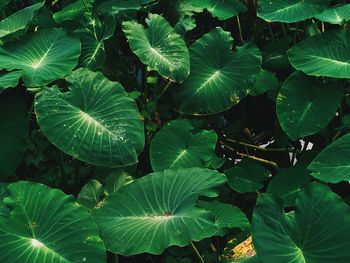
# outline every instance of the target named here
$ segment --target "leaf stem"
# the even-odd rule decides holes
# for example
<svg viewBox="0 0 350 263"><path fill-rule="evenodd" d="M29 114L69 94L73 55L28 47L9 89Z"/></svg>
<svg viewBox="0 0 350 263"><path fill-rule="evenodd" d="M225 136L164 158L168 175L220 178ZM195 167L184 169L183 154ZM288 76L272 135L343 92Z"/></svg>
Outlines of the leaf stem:
<svg viewBox="0 0 350 263"><path fill-rule="evenodd" d="M242 30L240 21L239 14L236 15L238 16L236 16L238 28L240 40L243 44L244 42L242 34Z"/></svg>
<svg viewBox="0 0 350 263"><path fill-rule="evenodd" d="M91 11L90 11L88 6L86 2L86 0L82 0L84 6L88 13L91 14Z"/></svg>
<svg viewBox="0 0 350 263"><path fill-rule="evenodd" d="M325 25L323 21L321 23L321 32L324 33L325 31Z"/></svg>
<svg viewBox="0 0 350 263"><path fill-rule="evenodd" d="M165 87L163 88L162 92L158 95L156 100L159 100L164 94L168 89L173 82L174 81L169 80Z"/></svg>
<svg viewBox="0 0 350 263"><path fill-rule="evenodd" d="M201 263L205 263L204 259L202 257L196 247L192 241L191 244L191 245L193 249Z"/></svg>
<svg viewBox="0 0 350 263"><path fill-rule="evenodd" d="M261 151L272 152L295 152L299 153L303 152L299 149L295 148L266 148L251 144L250 144L243 142L236 141L232 139L228 139L227 137L226 141L234 143L247 147L253 148Z"/></svg>
<svg viewBox="0 0 350 263"><path fill-rule="evenodd" d="M252 160L275 167L277 169L279 168L278 164L272 161L271 161L257 157L241 153L237 152L237 156L238 155L242 157L245 157Z"/></svg>

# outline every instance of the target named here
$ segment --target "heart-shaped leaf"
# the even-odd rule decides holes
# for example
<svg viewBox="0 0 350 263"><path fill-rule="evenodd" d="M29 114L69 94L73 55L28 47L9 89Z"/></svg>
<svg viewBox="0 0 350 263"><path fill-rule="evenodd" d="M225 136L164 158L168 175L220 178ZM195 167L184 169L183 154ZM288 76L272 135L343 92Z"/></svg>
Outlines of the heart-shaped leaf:
<svg viewBox="0 0 350 263"><path fill-rule="evenodd" d="M52 28L43 30L42 30L29 34L14 42L9 42L0 47L0 69L12 70L17 69L23 70L23 80L28 87L45 85L67 74L77 65L80 52L80 40L68 34L63 29Z"/></svg>
<svg viewBox="0 0 350 263"><path fill-rule="evenodd" d="M324 76L336 78L350 78L350 49L347 48L350 44L350 32L342 30L334 30L308 38L300 42L288 50L288 57L293 67L309 75L318 76Z"/></svg>
<svg viewBox="0 0 350 263"><path fill-rule="evenodd" d="M337 263L350 262L350 256L348 248L350 247L350 237L348 234L350 230L350 207L344 203L341 198L324 185L313 183L305 190L299 194L296 200L296 207L295 214L285 215L283 208L283 202L279 198L269 195L264 195L260 196L254 210L252 226L254 245L258 254L259 262L264 263L276 263L287 262L304 263L308 262L327 263L332 262Z"/></svg>
<svg viewBox="0 0 350 263"><path fill-rule="evenodd" d="M338 6L326 9L325 11L315 16L318 19L324 22L330 23L333 24L337 24L341 25L345 23L349 20L350 20L350 4L346 4L344 5Z"/></svg>
<svg viewBox="0 0 350 263"><path fill-rule="evenodd" d="M15 93L11 93L1 94L0 99L0 174L0 178L5 178L11 175L15 170L22 160L27 143L27 138L29 126L28 114L26 108L25 101L23 97Z"/></svg>
<svg viewBox="0 0 350 263"><path fill-rule="evenodd" d="M102 201L105 195L104 189L102 185L98 180L93 179L83 186L77 197L77 199L78 203L85 207L86 209L90 210L94 208L100 201Z"/></svg>
<svg viewBox="0 0 350 263"><path fill-rule="evenodd" d="M226 20L230 18L235 16L241 12L243 12L247 11L247 9L245 5L241 2L237 0L192 0L191 3L194 7L198 7L199 8L208 10L212 15L213 17L217 17L220 20Z"/></svg>
<svg viewBox="0 0 350 263"><path fill-rule="evenodd" d="M186 45L183 39L175 32L166 19L159 15L153 14L150 14L146 20L147 26L146 30L143 25L139 24L135 21L131 21L123 22L123 30L128 38L129 44L133 52L138 56L142 63L143 63L158 71L159 74L173 81L182 82L186 79L189 74L190 66L189 53Z"/></svg>
<svg viewBox="0 0 350 263"><path fill-rule="evenodd" d="M147 252L155 254L161 254L165 248L172 246L186 246L192 241L197 241L215 234L217 230L213 216L210 212L195 205L199 196L214 197L218 195L216 188L225 182L225 176L215 171L197 168L188 168L190 169L168 170L148 175L129 184L108 196L101 206L93 211L93 216L100 229L102 237L108 249L113 252L124 255L132 255Z"/></svg>
<svg viewBox="0 0 350 263"><path fill-rule="evenodd" d="M217 113L228 109L239 102L245 91L246 86L245 81L254 74L259 73L261 68L261 54L258 48L251 44L247 44L241 47L237 47L234 53L232 51L233 39L230 33L220 28L215 29L203 36L190 47L191 67L191 73L182 86L174 91L174 96L180 111L189 114L200 114Z"/></svg>
<svg viewBox="0 0 350 263"><path fill-rule="evenodd" d="M276 108L279 121L282 128L292 140L294 140L311 135L319 131L326 126L333 119L343 97L342 90L339 86L333 83L323 84L317 82L317 79L307 76L300 72L295 72L284 82L276 100Z"/></svg>
<svg viewBox="0 0 350 263"><path fill-rule="evenodd" d="M350 142L350 132L339 139L329 145L324 149L319 154L312 162L307 168L312 172L311 175L316 178L320 180L325 182L338 183L342 181L350 181L350 149L348 146Z"/></svg>
<svg viewBox="0 0 350 263"><path fill-rule="evenodd" d="M160 171L166 169L198 167L205 167L206 162L213 156L217 140L217 134L213 131L202 130L195 133L193 133L194 128L189 121L182 119L181 119L170 122L157 133L152 141L150 148L150 156L152 167L154 171Z"/></svg>
<svg viewBox="0 0 350 263"><path fill-rule="evenodd" d="M258 3L258 16L263 19L269 22L279 22L292 23L308 19L322 12L329 4L329 0L266 0L260 0Z"/></svg>
<svg viewBox="0 0 350 263"><path fill-rule="evenodd" d="M11 34L19 30L24 29L27 25L33 18L34 13L38 10L43 6L44 2L41 2L36 4L23 9L22 9L14 14L6 18L0 22L0 38Z"/></svg>
<svg viewBox="0 0 350 263"><path fill-rule="evenodd" d="M143 150L144 140L143 124L134 99L129 98L121 85L117 82L111 82L100 73L94 73L87 69L79 69L67 77L68 82L70 82L69 91L65 93L60 92L57 87L49 88L45 89L36 96L35 109L37 116L37 120L43 132L53 144L66 153L86 162L101 166L112 167L126 166L137 162L137 155Z"/></svg>
<svg viewBox="0 0 350 263"><path fill-rule="evenodd" d="M21 263L25 262L38 263L50 263L54 262L75 263L79 262L102 263L106 263L106 254L103 242L100 238L97 227L88 212L75 202L74 197L65 195L62 191L50 188L41 184L29 182L21 181L8 186L8 196L4 200L5 204L12 210L9 218L0 216L0 238L2 242L0 246L0 262L6 262Z"/></svg>

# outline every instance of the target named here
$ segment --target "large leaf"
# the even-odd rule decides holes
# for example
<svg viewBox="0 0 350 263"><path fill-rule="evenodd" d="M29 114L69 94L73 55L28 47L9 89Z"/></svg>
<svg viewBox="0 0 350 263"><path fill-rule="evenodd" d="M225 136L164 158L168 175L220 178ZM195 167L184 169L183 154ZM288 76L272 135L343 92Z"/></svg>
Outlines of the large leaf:
<svg viewBox="0 0 350 263"><path fill-rule="evenodd" d="M197 168L188 168L190 169L168 170L148 175L129 184L108 196L101 206L93 211L93 216L99 227L107 248L112 252L124 255L132 255L147 252L160 255L168 246L186 246L192 241L197 241L215 234L217 230L213 216L210 212L196 206L198 196L214 197L218 195L216 188L225 182L225 176L215 171Z"/></svg>
<svg viewBox="0 0 350 263"><path fill-rule="evenodd" d="M344 5L338 6L326 9L325 11L315 16L319 20L333 24L337 24L341 25L345 23L349 20L350 20L350 4L346 4Z"/></svg>
<svg viewBox="0 0 350 263"><path fill-rule="evenodd" d="M67 5L61 10L53 14L53 18L57 23L61 23L65 21L74 21L82 23L84 22L86 18L85 14L88 12L87 9L90 9L92 5L93 0L78 0Z"/></svg>
<svg viewBox="0 0 350 263"><path fill-rule="evenodd" d="M184 41L174 30L167 21L166 19L159 15L153 14L149 14L148 18L146 20L147 26L146 30L143 25L139 24L135 21L128 21L123 23L123 30L128 38L129 44L132 50L140 59L143 63L158 71L159 74L173 81L182 82L186 79L189 74L190 68L189 52Z"/></svg>
<svg viewBox="0 0 350 263"><path fill-rule="evenodd" d="M219 20L225 20L235 16L241 12L245 12L247 9L245 5L241 2L237 0L192 0L191 4L195 7L208 10L212 15L214 17L218 17Z"/></svg>
<svg viewBox="0 0 350 263"><path fill-rule="evenodd" d="M213 156L217 140L217 134L213 131L202 130L195 133L193 133L194 128L188 120L180 119L171 122L162 128L162 130L157 133L151 143L150 150L150 156L152 167L154 171L160 171L166 169L198 167L205 167L206 162Z"/></svg>
<svg viewBox="0 0 350 263"><path fill-rule="evenodd" d="M261 263L279 263L283 262L308 263L327 263L331 262L338 263L350 262L350 256L348 248L350 247L350 209L342 200L339 196L334 193L325 185L314 183L297 196L295 215L285 215L282 202L279 198L269 195L264 195L260 196L254 211L252 226L254 245Z"/></svg>
<svg viewBox="0 0 350 263"><path fill-rule="evenodd" d="M340 30L332 30L320 35L317 35L306 39L300 42L290 49L288 51L289 59L293 67L309 75L318 76L324 76L336 78L350 78L350 50L348 47L350 44L350 31Z"/></svg>
<svg viewBox="0 0 350 263"><path fill-rule="evenodd" d="M28 114L27 112L24 98L15 93L9 93L5 94L1 94L0 99L0 173L0 178L5 178L11 175L15 170L22 160L27 143L27 138L29 126Z"/></svg>
<svg viewBox="0 0 350 263"><path fill-rule="evenodd" d="M23 9L22 9L14 14L6 18L0 22L0 38L13 33L21 29L24 29L27 25L33 18L34 12L41 8L45 2L41 2Z"/></svg>
<svg viewBox="0 0 350 263"><path fill-rule="evenodd" d="M114 167L130 165L137 162L137 156L143 149L144 144L143 125L136 104L133 99L129 98L121 85L117 82L111 82L100 73L94 73L87 69L79 69L67 77L70 90L64 94L56 87L45 89L36 96L35 108L38 122L43 132L53 144L66 153L86 162L101 166Z"/></svg>
<svg viewBox="0 0 350 263"><path fill-rule="evenodd" d="M245 91L246 86L245 82L251 75L259 73L261 65L261 55L259 50L256 46L249 44L236 48L235 52L232 52L233 39L229 33L220 28L216 28L198 40L190 47L191 67L191 74L179 89L174 92L175 99L181 112L191 114L198 114L217 113L228 109L239 102Z"/></svg>
<svg viewBox="0 0 350 263"><path fill-rule="evenodd" d="M292 140L294 140L311 135L319 131L323 128L333 119L343 97L342 90L339 86L333 83L322 84L318 83L317 79L307 76L300 72L294 72L284 83L277 97L276 104L277 115L282 128Z"/></svg>
<svg viewBox="0 0 350 263"><path fill-rule="evenodd" d="M80 41L76 38L67 34L63 29L51 28L29 34L14 42L8 42L0 48L0 69L12 70L17 69L23 69L23 80L27 86L39 86L47 84L67 74L77 65L80 52Z"/></svg>
<svg viewBox="0 0 350 263"><path fill-rule="evenodd" d="M307 168L312 172L311 175L316 178L325 182L337 183L343 181L350 181L350 146L349 148L350 140L350 132L339 139L327 146L312 162Z"/></svg>
<svg viewBox="0 0 350 263"><path fill-rule="evenodd" d="M16 87L18 84L19 80L22 75L22 72L20 71L13 71L11 72L1 72L0 75L0 91L10 87Z"/></svg>
<svg viewBox="0 0 350 263"><path fill-rule="evenodd" d="M97 227L89 214L81 206L77 204L72 196L65 195L62 191L53 189L38 183L21 181L8 186L8 192L9 196L4 199L5 204L10 207L11 211L10 218L0 217L0 238L2 242L0 246L0 262L6 262L21 263L25 262L38 263L50 263L54 262L71 263L83 262L100 263L106 263L106 254L103 242L100 238Z"/></svg>
<svg viewBox="0 0 350 263"><path fill-rule="evenodd" d="M281 22L292 23L308 19L322 12L329 4L329 0L266 0L260 0L258 6L258 16L263 19L269 22Z"/></svg>

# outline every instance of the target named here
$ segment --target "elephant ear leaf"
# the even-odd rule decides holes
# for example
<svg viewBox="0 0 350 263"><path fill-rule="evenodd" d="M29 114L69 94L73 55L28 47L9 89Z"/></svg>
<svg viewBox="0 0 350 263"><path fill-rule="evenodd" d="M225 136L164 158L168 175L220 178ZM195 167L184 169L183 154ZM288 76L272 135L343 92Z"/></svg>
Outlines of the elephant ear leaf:
<svg viewBox="0 0 350 263"><path fill-rule="evenodd" d="M245 5L241 2L237 0L192 0L192 5L199 8L208 10L212 15L213 17L217 17L220 20L226 20L235 16L241 12L243 12L247 11L247 9Z"/></svg>
<svg viewBox="0 0 350 263"><path fill-rule="evenodd" d="M81 68L71 74L67 78L69 85L69 91L63 93L56 87L46 89L36 95L35 104L35 111L37 116L37 120L43 132L51 142L64 152L83 161L100 166L111 167L117 167L130 165L136 163L138 155L143 149L144 145L144 134L143 123L135 101L129 97L122 86L117 82L113 82L109 80L100 73L95 73L87 69Z"/></svg>
<svg viewBox="0 0 350 263"><path fill-rule="evenodd" d="M285 214L282 200L276 196L266 195L260 196L254 210L252 228L254 245L260 262L265 263L290 262L302 263L309 262L325 263L332 262L350 262L350 256L348 248L350 247L350 237L348 234L350 230L350 209L337 194L333 193L327 186L317 183L312 183L303 191L297 195L295 213Z"/></svg>
<svg viewBox="0 0 350 263"><path fill-rule="evenodd" d="M327 126L329 122L333 119L343 97L343 92L339 85L332 83L318 83L317 79L306 75L301 72L295 72L284 82L276 100L276 107L278 119L282 128L292 140L294 140L311 135L319 131L323 128Z"/></svg>
<svg viewBox="0 0 350 263"><path fill-rule="evenodd" d="M2 242L0 249L0 262L6 262L21 263L25 262L42 263L62 262L67 263L83 262L92 263L102 263L106 262L106 251L102 240L100 239L98 229L90 215L87 211L75 202L73 197L65 195L62 191L50 188L41 184L23 181L19 181L8 186L8 195L4 200L5 205L9 207L11 213L8 218L0 216L0 238Z"/></svg>
<svg viewBox="0 0 350 263"><path fill-rule="evenodd" d="M308 38L300 42L288 50L288 57L293 67L309 75L316 76L323 76L335 78L350 78L350 50L348 47L350 44L350 32L343 30L334 30Z"/></svg>
<svg viewBox="0 0 350 263"><path fill-rule="evenodd" d="M125 255L132 255L146 252L154 254L161 254L165 248L172 246L186 246L192 241L197 241L214 235L218 229L213 215L208 211L195 205L199 196L214 197L218 195L218 189L225 181L224 175L212 170L197 168L188 168L176 170L167 170L151 174L126 185L117 191L108 196L102 204L92 212L95 221L98 225L103 239L108 249L114 253Z"/></svg>
<svg viewBox="0 0 350 263"><path fill-rule="evenodd" d="M350 149L348 146L350 142L350 132L329 145L318 154L308 167L311 172L312 176L324 182L337 183L344 181L350 181Z"/></svg>
<svg viewBox="0 0 350 263"><path fill-rule="evenodd" d="M338 6L326 9L325 11L315 16L318 19L324 22L335 24L343 25L345 23L350 20L350 4L346 4L344 5Z"/></svg>
<svg viewBox="0 0 350 263"><path fill-rule="evenodd" d="M17 69L22 70L23 74L23 79L27 87L40 86L47 84L60 78L67 74L77 65L81 47L79 39L66 33L64 30L55 28L41 30L28 34L18 40L12 42L8 42L4 45L0 47L0 69L5 69L9 71Z"/></svg>
<svg viewBox="0 0 350 263"><path fill-rule="evenodd" d="M147 28L135 21L128 21L123 23L123 30L129 42L129 44L132 50L139 58L141 62L156 70L162 76L176 82L183 82L189 74L190 68L190 62L188 49L183 39L174 30L166 19L159 15L154 14L150 14L146 20Z"/></svg>
<svg viewBox="0 0 350 263"><path fill-rule="evenodd" d="M188 114L212 114L221 112L230 108L238 103L241 98L245 96L246 82L249 77L260 72L262 60L260 50L254 45L249 43L236 48L235 52L232 52L233 40L230 33L218 27L203 36L190 47L191 65L191 74L179 88L174 91L174 98L181 112Z"/></svg>
<svg viewBox="0 0 350 263"><path fill-rule="evenodd" d="M13 33L19 30L24 29L27 25L33 18L34 13L41 8L44 4L44 2L41 2L34 5L24 8L10 16L1 21L0 22L0 38L4 37Z"/></svg>
<svg viewBox="0 0 350 263"><path fill-rule="evenodd" d="M329 0L287 0L260 0L258 6L258 16L268 22L279 22L292 23L302 21L311 18L320 13L327 8L329 4Z"/></svg>
<svg viewBox="0 0 350 263"><path fill-rule="evenodd" d="M216 146L217 138L217 134L213 131L202 130L195 133L192 132L194 128L189 121L182 119L181 119L170 122L165 126L156 134L151 143L150 152L150 156L152 167L154 171L160 171L166 169L198 167L205 167L205 165L213 155Z"/></svg>

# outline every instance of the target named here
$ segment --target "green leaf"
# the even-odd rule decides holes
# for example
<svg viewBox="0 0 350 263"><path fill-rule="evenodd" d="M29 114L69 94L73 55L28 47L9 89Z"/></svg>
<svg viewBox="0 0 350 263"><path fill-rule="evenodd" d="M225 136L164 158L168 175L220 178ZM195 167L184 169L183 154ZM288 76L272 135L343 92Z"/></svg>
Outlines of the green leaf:
<svg viewBox="0 0 350 263"><path fill-rule="evenodd" d="M4 203L4 198L8 196L7 186L10 184L6 183L0 183L0 218L3 217L7 217L7 219L10 215L10 211L6 205Z"/></svg>
<svg viewBox="0 0 350 263"><path fill-rule="evenodd" d="M320 13L327 8L329 4L329 0L260 0L258 4L258 17L262 18L268 22L279 22L292 23L305 20L311 18Z"/></svg>
<svg viewBox="0 0 350 263"><path fill-rule="evenodd" d="M23 79L27 87L45 85L68 74L77 64L80 53L80 41L76 38L67 34L64 30L55 28L41 30L27 35L16 41L7 43L0 47L0 69L12 70L17 69L23 70Z"/></svg>
<svg viewBox="0 0 350 263"><path fill-rule="evenodd" d="M75 21L79 23L84 23L86 16L84 15L88 12L87 8L91 10L91 4L92 0L77 0L72 3L67 5L61 10L53 14L53 18L56 23L62 23L65 21Z"/></svg>
<svg viewBox="0 0 350 263"><path fill-rule="evenodd" d="M166 125L156 134L151 143L150 150L150 156L152 167L154 171L160 171L166 169L186 168L195 167L205 167L205 165L213 155L216 145L217 139L217 135L215 131L201 130L195 133L193 132L194 128L189 121L182 119L171 121Z"/></svg>
<svg viewBox="0 0 350 263"><path fill-rule="evenodd" d="M0 73L0 92L5 89L9 88L10 87L16 87L18 84L19 80L22 75L22 72L20 71L13 71L11 72L4 72Z"/></svg>
<svg viewBox="0 0 350 263"><path fill-rule="evenodd" d="M295 205L295 199L298 194L305 186L309 184L311 178L304 165L298 165L291 167L282 170L275 176L274 176L268 186L267 193L271 194L276 195L283 199L284 206L289 207Z"/></svg>
<svg viewBox="0 0 350 263"><path fill-rule="evenodd" d="M225 235L227 229L239 228L243 230L249 229L250 225L249 221L244 213L238 208L229 204L223 203L217 201L209 202L200 201L199 206L211 211L215 218L215 222L218 226L218 230L216 235L223 236Z"/></svg>
<svg viewBox="0 0 350 263"><path fill-rule="evenodd" d="M15 170L22 160L25 149L27 145L27 139L29 124L28 115L24 98L15 93L8 93L4 94L1 94L0 99L0 172L0 178L5 178L11 175Z"/></svg>
<svg viewBox="0 0 350 263"><path fill-rule="evenodd" d="M182 82L186 79L189 74L190 68L189 52L183 39L175 32L166 19L159 15L153 14L150 14L146 20L147 26L146 30L143 25L139 24L135 21L131 21L123 22L123 30L129 42L129 44L132 50L139 58L141 62L156 70L159 74L173 81Z"/></svg>
<svg viewBox="0 0 350 263"><path fill-rule="evenodd" d="M327 182L334 183L338 183L342 181L350 181L350 147L348 146L350 142L350 132L339 139L329 145L319 153L316 157L308 167L311 172L312 176L322 181Z"/></svg>
<svg viewBox="0 0 350 263"><path fill-rule="evenodd" d="M88 212L75 202L73 197L65 195L61 190L51 189L43 184L21 181L8 186L9 196L5 198L4 202L11 210L11 214L9 218L0 217L0 238L2 241L0 248L0 262L6 262L21 263L25 262L40 263L50 263L54 262L71 263L81 262L102 263L106 263L106 254L104 245L99 236L97 227Z"/></svg>
<svg viewBox="0 0 350 263"><path fill-rule="evenodd" d="M66 153L76 158L86 162L101 166L110 167L115 167L126 166L137 162L138 154L143 150L144 142L143 124L135 102L135 101L128 97L122 86L117 82L110 81L100 73L94 73L87 69L79 69L67 77L67 81L70 83L68 92L62 93L57 87L47 88L41 92L36 96L35 107L38 122L43 132L50 141L60 149Z"/></svg>
<svg viewBox="0 0 350 263"><path fill-rule="evenodd" d="M104 196L104 189L102 185L99 181L93 179L83 186L83 187L79 193L77 199L78 203L80 204L89 210L93 209L97 204L103 200Z"/></svg>
<svg viewBox="0 0 350 263"><path fill-rule="evenodd" d="M290 38L286 38L284 39L280 39L274 40L268 43L265 47L265 49L262 54L263 60L263 68L271 71L275 71L289 67L290 65L287 55L287 50L289 49L291 40Z"/></svg>
<svg viewBox="0 0 350 263"><path fill-rule="evenodd" d="M336 78L350 78L350 49L347 48L350 44L350 31L340 30L333 30L325 33L308 38L300 42L288 50L288 57L293 67L309 75L318 76L324 76Z"/></svg>
<svg viewBox="0 0 350 263"><path fill-rule="evenodd" d="M345 23L350 20L350 4L345 4L343 5L334 7L326 9L325 11L315 16L315 18L327 23L343 25Z"/></svg>
<svg viewBox="0 0 350 263"><path fill-rule="evenodd" d="M109 13L117 15L118 14L123 12L132 10L136 11L141 9L144 6L153 2L155 1L153 0L144 0L146 1L140 0L111 0L109 1L103 1L99 6L98 4L97 11L98 11L104 14Z"/></svg>
<svg viewBox="0 0 350 263"><path fill-rule="evenodd" d="M337 263L350 262L350 256L349 252L350 242L350 208L343 202L341 198L324 185L314 183L297 196L295 215L286 215L283 210L283 203L279 198L269 195L264 195L260 196L254 210L252 226L254 245L258 254L259 262L264 263L276 263L287 262L304 263L308 262L327 263L332 262Z"/></svg>
<svg viewBox="0 0 350 263"><path fill-rule="evenodd" d="M24 8L10 16L6 18L0 22L0 38L11 34L19 30L24 29L27 25L33 18L35 12L41 8L44 4L44 2L41 2L34 5Z"/></svg>
<svg viewBox="0 0 350 263"><path fill-rule="evenodd" d="M249 89L248 87L248 94L252 96L257 96L266 93L267 91L276 89L280 86L279 82L277 78L272 72L264 70L261 70L258 74L253 76L252 78L253 84Z"/></svg>
<svg viewBox="0 0 350 263"><path fill-rule="evenodd" d="M231 188L233 190L240 193L252 192L261 189L263 185L262 181L266 179L270 174L270 172L260 165L256 164L254 161L248 160L244 160L233 167L225 170L225 176L226 174L228 184Z"/></svg>
<svg viewBox="0 0 350 263"><path fill-rule="evenodd" d="M218 195L217 187L225 182L225 176L213 170L195 168L168 170L148 175L129 184L109 196L101 206L93 211L93 216L100 229L102 237L108 249L114 253L125 255L132 255L146 252L154 254L161 254L165 248L172 246L186 246L192 241L199 241L216 233L217 227L211 213L197 206L196 202L199 196L214 197Z"/></svg>
<svg viewBox="0 0 350 263"><path fill-rule="evenodd" d="M4 8L11 0L0 0L0 9Z"/></svg>
<svg viewBox="0 0 350 263"><path fill-rule="evenodd" d="M190 47L191 67L191 73L182 86L174 91L174 98L181 112L189 114L199 114L218 113L230 108L239 102L245 91L246 86L245 81L254 74L259 73L261 65L261 55L259 49L252 44L247 44L241 47L236 47L235 52L232 52L233 39L230 33L218 27L213 30L198 40Z"/></svg>
<svg viewBox="0 0 350 263"><path fill-rule="evenodd" d="M276 109L279 122L282 128L291 139L294 140L314 134L327 126L329 122L333 119L343 97L342 90L339 85L332 83L321 84L317 82L317 79L307 76L300 72L295 72L284 82L276 100Z"/></svg>
<svg viewBox="0 0 350 263"><path fill-rule="evenodd" d="M110 194L117 191L121 188L130 183L134 181L134 179L131 175L126 172L122 170L118 170L114 172L113 172L107 176L104 183L104 187L107 194Z"/></svg>
<svg viewBox="0 0 350 263"><path fill-rule="evenodd" d="M213 17L217 17L220 20L226 20L233 17L237 15L241 12L243 12L247 11L247 9L245 5L239 1L237 0L192 0L192 5L199 8L208 10L212 15Z"/></svg>

